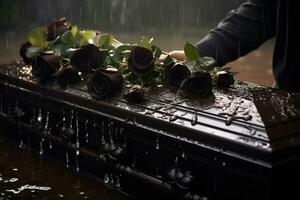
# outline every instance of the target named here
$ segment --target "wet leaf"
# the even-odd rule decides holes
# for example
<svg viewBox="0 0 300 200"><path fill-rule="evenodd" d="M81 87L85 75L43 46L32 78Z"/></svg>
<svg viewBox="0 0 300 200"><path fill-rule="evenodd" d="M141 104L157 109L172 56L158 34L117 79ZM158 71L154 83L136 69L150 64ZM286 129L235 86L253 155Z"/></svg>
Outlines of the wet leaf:
<svg viewBox="0 0 300 200"><path fill-rule="evenodd" d="M101 36L98 41L98 45L100 48L109 49L111 48L113 42L113 38L112 36L108 34L105 34Z"/></svg>
<svg viewBox="0 0 300 200"><path fill-rule="evenodd" d="M84 39L90 43L92 43L89 41L93 40L92 41L96 38L96 33L95 31L87 30L82 30L84 31L80 31L80 35L82 35Z"/></svg>
<svg viewBox="0 0 300 200"><path fill-rule="evenodd" d="M32 30L29 34L28 39L30 43L34 46L42 47L46 47L47 45L47 33L45 29L46 28L39 28Z"/></svg>
<svg viewBox="0 0 300 200"><path fill-rule="evenodd" d="M174 64L174 59L169 55L168 54L164 61L164 66L167 66L172 64L173 62Z"/></svg>
<svg viewBox="0 0 300 200"><path fill-rule="evenodd" d="M132 48L133 48L132 45L124 44L126 45L122 45L118 47L115 49L113 57L115 61L119 62L123 62L124 58L127 59L130 53Z"/></svg>
<svg viewBox="0 0 300 200"><path fill-rule="evenodd" d="M72 48L76 45L73 44L75 44L74 42L74 38L71 33L72 32L68 31L66 32L61 36L60 41L67 46L67 47Z"/></svg>
<svg viewBox="0 0 300 200"><path fill-rule="evenodd" d="M196 61L199 60L200 56L196 47L190 43L188 42L186 42L184 49L185 54L188 60L192 61Z"/></svg>
<svg viewBox="0 0 300 200"><path fill-rule="evenodd" d="M214 58L210 57L201 57L197 63L197 66L201 68L202 69L209 71L210 71L214 70L217 66L216 60Z"/></svg>
<svg viewBox="0 0 300 200"><path fill-rule="evenodd" d="M78 26L74 26L70 29L72 30L70 31L73 37L75 37L78 33Z"/></svg>
<svg viewBox="0 0 300 200"><path fill-rule="evenodd" d="M56 55L64 57L67 56L68 52L67 51L68 49L66 45L62 44L58 44L60 43L57 44L52 46L51 49L53 51L54 51Z"/></svg>
<svg viewBox="0 0 300 200"><path fill-rule="evenodd" d="M152 46L153 38L150 38L146 36L142 36L141 42L141 46L148 49L152 51Z"/></svg>
<svg viewBox="0 0 300 200"><path fill-rule="evenodd" d="M154 57L157 59L159 59L162 53L161 49L154 45L152 45L152 50L154 53Z"/></svg>

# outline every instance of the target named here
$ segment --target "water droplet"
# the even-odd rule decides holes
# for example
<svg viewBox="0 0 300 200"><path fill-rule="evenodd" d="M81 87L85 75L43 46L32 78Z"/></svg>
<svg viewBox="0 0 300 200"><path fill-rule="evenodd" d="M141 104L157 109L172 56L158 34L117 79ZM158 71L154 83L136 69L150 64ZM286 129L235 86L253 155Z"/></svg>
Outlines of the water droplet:
<svg viewBox="0 0 300 200"><path fill-rule="evenodd" d="M176 115L171 115L169 119L170 122L176 121L178 118L178 116Z"/></svg>
<svg viewBox="0 0 300 200"><path fill-rule="evenodd" d="M37 120L40 124L42 121L42 117L41 108L39 108Z"/></svg>
<svg viewBox="0 0 300 200"><path fill-rule="evenodd" d="M194 114L191 121L191 125L194 126L197 124L198 120L197 112L194 112Z"/></svg>
<svg viewBox="0 0 300 200"><path fill-rule="evenodd" d="M78 142L79 136L79 124L78 113L76 116L75 126L77 127L75 127L76 131L75 130L76 136L76 140L78 143L78 147L79 149L79 142Z"/></svg>
<svg viewBox="0 0 300 200"><path fill-rule="evenodd" d="M74 112L75 111L71 110L70 115L70 123L69 127L72 128L73 126L73 124Z"/></svg>
<svg viewBox="0 0 300 200"><path fill-rule="evenodd" d="M116 175L116 179L115 184L117 188L120 188L121 184L120 183L119 177L120 176Z"/></svg>
<svg viewBox="0 0 300 200"><path fill-rule="evenodd" d="M47 111L46 118L46 120L44 128L46 132L48 131L49 119L49 114L50 116L49 111Z"/></svg>
<svg viewBox="0 0 300 200"><path fill-rule="evenodd" d="M109 174L105 173L104 178L103 180L105 184L109 183L110 179L110 178Z"/></svg>
<svg viewBox="0 0 300 200"><path fill-rule="evenodd" d="M255 135L257 131L255 129L251 129L250 131L250 135Z"/></svg>
<svg viewBox="0 0 300 200"><path fill-rule="evenodd" d="M114 182L114 176L112 172L110 175L110 184L112 184L113 186Z"/></svg>
<svg viewBox="0 0 300 200"><path fill-rule="evenodd" d="M182 151L182 156L181 154L182 159L186 159L186 155L184 149Z"/></svg>
<svg viewBox="0 0 300 200"><path fill-rule="evenodd" d="M69 168L69 158L68 151L65 152L66 164L66 168Z"/></svg>
<svg viewBox="0 0 300 200"><path fill-rule="evenodd" d="M52 143L53 142L49 141L49 149L52 149L53 148Z"/></svg>
<svg viewBox="0 0 300 200"><path fill-rule="evenodd" d="M19 146L17 147L22 148L24 144L24 143L22 138L21 137L19 144Z"/></svg>
<svg viewBox="0 0 300 200"><path fill-rule="evenodd" d="M159 150L160 148L159 139L156 139L156 147L155 145L156 150Z"/></svg>
<svg viewBox="0 0 300 200"><path fill-rule="evenodd" d="M79 172L79 167L78 158L79 152L77 155L77 152L75 158L76 168L76 172Z"/></svg>
<svg viewBox="0 0 300 200"><path fill-rule="evenodd" d="M89 122L88 119L85 121L85 142L88 143L89 139L88 125Z"/></svg>
<svg viewBox="0 0 300 200"><path fill-rule="evenodd" d="M175 169L177 167L178 163L178 157L176 155L174 163Z"/></svg>
<svg viewBox="0 0 300 200"><path fill-rule="evenodd" d="M40 149L39 154L42 155L43 155L43 139L40 139Z"/></svg>

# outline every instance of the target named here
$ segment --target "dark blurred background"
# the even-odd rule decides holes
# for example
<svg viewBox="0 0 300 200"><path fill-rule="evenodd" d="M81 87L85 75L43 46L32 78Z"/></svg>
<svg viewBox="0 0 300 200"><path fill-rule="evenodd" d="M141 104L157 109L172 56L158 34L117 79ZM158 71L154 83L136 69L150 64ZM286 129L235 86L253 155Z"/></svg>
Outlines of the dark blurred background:
<svg viewBox="0 0 300 200"><path fill-rule="evenodd" d="M7 62L18 57L18 49L21 43L26 40L27 34L31 29L41 26L46 26L55 19L66 17L75 25L79 25L80 29L92 29L112 34L118 39L126 43L137 43L143 35L154 37L155 44L167 51L175 49L182 49L185 42L189 41L193 43L199 40L211 29L216 26L221 19L225 17L230 10L238 7L244 0L151 0L43 0L0 0L0 44L2 48L0 55L0 62ZM271 66L271 61L273 45L272 40L258 50L243 58L235 62L229 64L234 70L240 72L236 78L265 85L271 85L273 81Z"/></svg>

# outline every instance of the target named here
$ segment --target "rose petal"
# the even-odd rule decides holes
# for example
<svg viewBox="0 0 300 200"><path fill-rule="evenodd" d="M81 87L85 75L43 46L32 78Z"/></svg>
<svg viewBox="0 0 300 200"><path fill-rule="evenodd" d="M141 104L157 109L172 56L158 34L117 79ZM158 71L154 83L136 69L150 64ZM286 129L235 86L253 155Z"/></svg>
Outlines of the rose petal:
<svg viewBox="0 0 300 200"><path fill-rule="evenodd" d="M93 75L89 81L87 85L88 85L88 91L94 99L103 99L107 97L111 96L117 92L122 88L123 79L121 74L117 71L106 70L104 69L98 69Z"/></svg>
<svg viewBox="0 0 300 200"><path fill-rule="evenodd" d="M154 59L153 52L150 50L149 49L137 46L132 49L128 59L128 66L132 73L139 77L147 75L154 69Z"/></svg>
<svg viewBox="0 0 300 200"><path fill-rule="evenodd" d="M166 66L165 69L165 77L168 85L172 87L179 88L184 80L189 76L190 76L191 73L187 66L178 63L171 66Z"/></svg>
<svg viewBox="0 0 300 200"><path fill-rule="evenodd" d="M60 58L56 55L52 53L41 53L33 60L32 65L32 72L33 76L37 81L41 83L45 83L51 81L52 76L57 70L60 66Z"/></svg>
<svg viewBox="0 0 300 200"><path fill-rule="evenodd" d="M91 72L91 70L95 70L103 65L105 57L106 57L105 52L100 51L96 46L92 44L87 44L89 45L84 46L79 49L75 51L71 57L70 62L73 67L77 69L77 71L87 74Z"/></svg>
<svg viewBox="0 0 300 200"><path fill-rule="evenodd" d="M71 30L72 26L70 22L65 19L67 18L62 18L56 21L55 21L48 26L48 35L47 40L50 41L55 39L63 34L67 31Z"/></svg>
<svg viewBox="0 0 300 200"><path fill-rule="evenodd" d="M229 88L233 83L234 85L234 80L233 75L226 71L219 71L214 78L215 84L216 82L217 87L224 88Z"/></svg>
<svg viewBox="0 0 300 200"><path fill-rule="evenodd" d="M205 97L211 94L212 94L212 87L213 87L211 75L209 73L205 72L198 72L198 73L191 76L184 82L183 90L184 88L184 93L188 96Z"/></svg>

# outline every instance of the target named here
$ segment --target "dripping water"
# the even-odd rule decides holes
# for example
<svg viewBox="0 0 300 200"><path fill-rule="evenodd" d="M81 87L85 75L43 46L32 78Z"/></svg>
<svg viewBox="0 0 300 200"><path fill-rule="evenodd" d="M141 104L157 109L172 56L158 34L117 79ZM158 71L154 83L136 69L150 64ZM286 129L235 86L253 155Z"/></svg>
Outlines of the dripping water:
<svg viewBox="0 0 300 200"><path fill-rule="evenodd" d="M109 174L105 173L104 176L103 180L105 184L108 184L110 180L110 178Z"/></svg>
<svg viewBox="0 0 300 200"><path fill-rule="evenodd" d="M69 168L69 156L68 151L65 152L66 164L66 168Z"/></svg>
<svg viewBox="0 0 300 200"><path fill-rule="evenodd" d="M76 159L77 157L78 156L80 151L79 152L80 147L79 138L79 123L78 114L77 112L75 124L76 128Z"/></svg>
<svg viewBox="0 0 300 200"><path fill-rule="evenodd" d="M120 176L116 175L115 186L118 188L122 187L121 186L120 182L119 177Z"/></svg>
<svg viewBox="0 0 300 200"><path fill-rule="evenodd" d="M191 125L194 126L197 124L198 120L198 118L197 111L195 111L191 121Z"/></svg>
<svg viewBox="0 0 300 200"><path fill-rule="evenodd" d="M85 121L85 142L88 143L89 142L89 138L88 125L89 122L88 119Z"/></svg>
<svg viewBox="0 0 300 200"><path fill-rule="evenodd" d="M159 139L156 139L156 145L155 146L156 150L159 150L160 148Z"/></svg>

